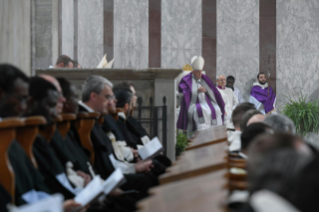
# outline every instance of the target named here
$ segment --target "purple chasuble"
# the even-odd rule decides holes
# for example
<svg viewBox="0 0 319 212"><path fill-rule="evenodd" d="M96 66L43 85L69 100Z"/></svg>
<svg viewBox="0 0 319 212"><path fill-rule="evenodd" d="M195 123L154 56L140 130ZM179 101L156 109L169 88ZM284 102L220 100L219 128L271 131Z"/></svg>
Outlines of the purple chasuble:
<svg viewBox="0 0 319 212"><path fill-rule="evenodd" d="M179 117L177 123L177 127L178 129L187 130L188 120L188 110L191 102L192 96L192 73L190 73L182 78L179 85L179 92L183 93L183 97L181 103L181 107ZM219 106L222 113L222 120L224 119L224 115L225 111L224 109L225 105L221 96L221 95L214 84L213 83L206 75L202 75L202 81L203 79L212 91L216 100L218 106ZM215 110L213 106L207 93L205 93L206 101L211 111L212 115L212 119L216 119L216 115ZM195 105L196 103L196 106L199 118L203 116L202 109L199 103L198 96Z"/></svg>
<svg viewBox="0 0 319 212"><path fill-rule="evenodd" d="M272 88L269 86L268 88L263 89L262 87L258 86L253 86L251 90L251 91L250 95L254 97L256 99L263 104L266 114L274 110L274 105L273 107L276 97L275 93L274 93ZM268 93L268 89L269 87L269 96Z"/></svg>

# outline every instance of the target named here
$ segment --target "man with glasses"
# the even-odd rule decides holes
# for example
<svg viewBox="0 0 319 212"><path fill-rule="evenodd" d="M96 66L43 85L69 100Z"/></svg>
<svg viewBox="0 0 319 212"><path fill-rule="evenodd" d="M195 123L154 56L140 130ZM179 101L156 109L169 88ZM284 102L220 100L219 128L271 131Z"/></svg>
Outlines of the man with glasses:
<svg viewBox="0 0 319 212"><path fill-rule="evenodd" d="M134 189L140 192L131 197L140 200L148 195L147 190L154 185L152 173L148 173L153 166L151 160L142 161L134 164L129 164L118 159L114 153L114 149L112 145L112 142L107 136L98 122L96 120L91 132L91 139L93 144L95 156L95 168L102 178L105 179L113 172L115 168L120 168L126 178L127 182L121 186L121 189L126 190L130 190ZM79 112L98 112L105 115L109 106L110 105L114 104L114 95L112 90L113 84L108 80L100 76L92 75L85 80L82 89L82 101L79 102Z"/></svg>

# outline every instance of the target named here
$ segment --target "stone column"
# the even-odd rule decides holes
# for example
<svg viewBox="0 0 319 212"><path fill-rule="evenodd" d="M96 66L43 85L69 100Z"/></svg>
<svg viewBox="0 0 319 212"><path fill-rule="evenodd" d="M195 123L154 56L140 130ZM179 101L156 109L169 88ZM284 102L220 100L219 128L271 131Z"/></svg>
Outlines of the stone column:
<svg viewBox="0 0 319 212"><path fill-rule="evenodd" d="M84 68L96 68L103 56L103 49L104 51L103 42L103 10L104 12L103 0L78 0L78 51L77 53L78 57L78 61L82 66Z"/></svg>
<svg viewBox="0 0 319 212"><path fill-rule="evenodd" d="M30 55L31 49L31 4L30 0L25 0L21 1L17 0L12 0L8 1L0 1L0 30L1 34L0 39L0 63L8 63L12 64L16 66L26 73L27 75L31 75L31 59Z"/></svg>

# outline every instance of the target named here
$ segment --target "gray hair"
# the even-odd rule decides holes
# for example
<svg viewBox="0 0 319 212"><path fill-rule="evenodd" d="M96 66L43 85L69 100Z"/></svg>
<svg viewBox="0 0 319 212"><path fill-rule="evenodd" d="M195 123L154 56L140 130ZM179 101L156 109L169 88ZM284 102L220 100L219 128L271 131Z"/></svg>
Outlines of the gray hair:
<svg viewBox="0 0 319 212"><path fill-rule="evenodd" d="M274 114L272 115L266 116L264 123L271 127L275 132L288 133L295 135L296 131L295 125L294 124L292 120L286 116L281 114Z"/></svg>
<svg viewBox="0 0 319 212"><path fill-rule="evenodd" d="M221 75L217 75L216 78L216 80L219 80L219 77L224 76L226 79L226 76L222 74Z"/></svg>
<svg viewBox="0 0 319 212"><path fill-rule="evenodd" d="M82 87L82 101L85 102L89 101L91 93L94 92L98 94L100 94L101 91L105 85L107 85L111 87L112 89L113 85L110 81L103 77L102 76L92 75L86 79Z"/></svg>

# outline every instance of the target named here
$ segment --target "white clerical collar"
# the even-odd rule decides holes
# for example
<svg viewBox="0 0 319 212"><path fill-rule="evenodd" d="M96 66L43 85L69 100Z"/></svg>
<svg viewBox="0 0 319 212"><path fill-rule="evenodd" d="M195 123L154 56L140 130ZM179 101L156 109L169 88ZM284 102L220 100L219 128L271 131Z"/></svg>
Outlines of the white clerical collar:
<svg viewBox="0 0 319 212"><path fill-rule="evenodd" d="M252 84L254 85L252 86L259 86L263 89L267 88L268 87L268 83L266 83L263 85L258 82L256 82Z"/></svg>
<svg viewBox="0 0 319 212"><path fill-rule="evenodd" d="M123 112L119 112L118 115L120 117L124 119L125 120L126 120L126 116Z"/></svg>
<svg viewBox="0 0 319 212"><path fill-rule="evenodd" d="M95 112L93 109L81 101L79 101L78 104L85 108L88 112Z"/></svg>

